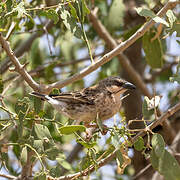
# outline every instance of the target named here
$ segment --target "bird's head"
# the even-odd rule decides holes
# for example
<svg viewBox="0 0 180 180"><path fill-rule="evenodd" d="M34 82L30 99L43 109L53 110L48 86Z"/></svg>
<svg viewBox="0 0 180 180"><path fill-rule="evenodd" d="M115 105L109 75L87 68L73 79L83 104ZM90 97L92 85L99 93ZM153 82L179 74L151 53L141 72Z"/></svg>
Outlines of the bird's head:
<svg viewBox="0 0 180 180"><path fill-rule="evenodd" d="M119 77L109 77L99 82L99 86L101 86L105 88L112 93L116 93L121 94L127 91L128 90L134 90L136 89L135 85L124 80Z"/></svg>

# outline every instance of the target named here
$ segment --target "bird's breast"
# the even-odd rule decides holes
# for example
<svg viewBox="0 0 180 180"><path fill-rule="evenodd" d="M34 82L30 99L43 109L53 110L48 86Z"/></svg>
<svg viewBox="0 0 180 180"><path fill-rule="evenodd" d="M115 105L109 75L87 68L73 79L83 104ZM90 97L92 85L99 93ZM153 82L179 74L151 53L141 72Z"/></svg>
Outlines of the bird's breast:
<svg viewBox="0 0 180 180"><path fill-rule="evenodd" d="M103 97L98 99L96 102L96 105L97 111L101 120L105 120L110 118L116 114L119 110L121 106L121 102L120 97L119 97L112 95L107 95Z"/></svg>

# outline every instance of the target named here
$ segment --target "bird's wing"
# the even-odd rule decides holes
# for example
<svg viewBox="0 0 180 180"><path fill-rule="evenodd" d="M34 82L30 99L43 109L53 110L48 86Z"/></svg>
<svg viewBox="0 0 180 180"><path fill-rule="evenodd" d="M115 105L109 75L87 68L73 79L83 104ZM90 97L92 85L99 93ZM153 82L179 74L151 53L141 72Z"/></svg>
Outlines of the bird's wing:
<svg viewBox="0 0 180 180"><path fill-rule="evenodd" d="M54 99L61 101L74 103L76 104L77 103L81 103L94 104L94 102L92 96L89 95L85 93L84 89L85 90L84 88L82 91L76 91L68 93L61 93L58 95L53 95L55 94L49 95L49 96Z"/></svg>

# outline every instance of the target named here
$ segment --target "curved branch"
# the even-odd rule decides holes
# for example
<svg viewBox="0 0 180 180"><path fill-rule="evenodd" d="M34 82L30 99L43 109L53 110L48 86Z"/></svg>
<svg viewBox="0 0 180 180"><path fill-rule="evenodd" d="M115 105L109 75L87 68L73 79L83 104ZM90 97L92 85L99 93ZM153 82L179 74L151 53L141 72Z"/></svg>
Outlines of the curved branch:
<svg viewBox="0 0 180 180"><path fill-rule="evenodd" d="M95 70L104 64L108 62L114 57L118 55L131 45L139 38L145 34L145 32L149 30L155 23L153 20L151 20L148 22L143 26L134 34L128 39L127 40L123 42L111 51L110 52L106 54L96 62L90 66L78 73L77 73L70 77L65 80L56 82L45 86L46 85L40 85L35 82L31 77L24 69L22 65L19 62L15 55L12 51L9 45L5 39L3 37L1 33L0 34L0 42L8 55L10 59L16 67L16 71L20 74L21 74L24 79L29 85L31 87L35 90L41 92L45 93L49 93L53 88L61 88L71 83L81 79ZM180 2L178 1L170 1L156 14L161 17L167 12L167 10L174 8L177 4L180 4Z"/></svg>
<svg viewBox="0 0 180 180"><path fill-rule="evenodd" d="M122 53L121 53L117 56L122 66L137 87L141 90L144 95L149 97L150 99L152 96L142 79L140 75L134 68L131 64L127 56ZM95 11L97 10L95 8L94 12L91 12L89 16L93 26L96 31L101 38L105 41L108 46L112 49L116 48L118 45L117 43L109 33L107 30L99 20L97 19Z"/></svg>
<svg viewBox="0 0 180 180"><path fill-rule="evenodd" d="M152 19L149 21L143 26L127 40L123 42L111 51L110 52L106 54L95 63L78 73L77 73L70 77L65 80L56 82L49 85L47 89L47 91L51 91L54 88L61 88L71 83L81 79L92 72L97 69L104 64L108 62L114 57L118 55L131 45L138 39L144 35L155 23L156 22ZM177 4L180 4L180 2L178 1L169 1L157 14L157 16L162 17L169 9L173 9ZM150 94L149 95L150 97Z"/></svg>
<svg viewBox="0 0 180 180"><path fill-rule="evenodd" d="M171 116L180 109L180 102L173 107L171 108L166 112L159 118L154 122L151 125L147 126L147 131L152 131L154 128L163 123L163 121L164 121ZM55 179L57 180L70 180L78 178L84 176L88 175L88 174L93 172L95 170L95 166L93 165L91 165L91 166L80 172L73 174L68 175L66 176L62 176L58 178ZM111 161L112 159L116 157L116 154L117 150L115 150L105 158L99 161L96 166L100 167L99 168L105 165ZM146 135L146 131L141 131L133 138L132 139L131 143L134 144L137 139L141 136L142 137ZM52 180L55 178L49 177L50 180ZM124 145L128 146L128 144L124 143Z"/></svg>

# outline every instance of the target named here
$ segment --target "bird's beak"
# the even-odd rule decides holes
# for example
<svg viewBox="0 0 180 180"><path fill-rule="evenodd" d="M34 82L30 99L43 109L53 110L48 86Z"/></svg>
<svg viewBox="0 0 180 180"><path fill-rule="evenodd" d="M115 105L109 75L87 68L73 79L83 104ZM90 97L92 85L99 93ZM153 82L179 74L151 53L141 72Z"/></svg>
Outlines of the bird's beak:
<svg viewBox="0 0 180 180"><path fill-rule="evenodd" d="M136 86L128 82L125 83L121 86L126 89L132 90L136 89Z"/></svg>

